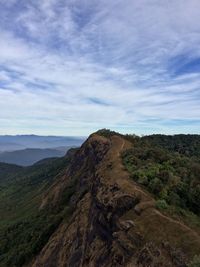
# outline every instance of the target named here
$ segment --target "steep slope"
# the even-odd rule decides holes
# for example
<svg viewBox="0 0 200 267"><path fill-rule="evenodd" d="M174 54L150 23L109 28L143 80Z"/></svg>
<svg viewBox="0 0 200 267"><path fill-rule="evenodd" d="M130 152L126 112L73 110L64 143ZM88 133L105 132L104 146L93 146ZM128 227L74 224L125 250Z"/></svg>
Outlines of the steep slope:
<svg viewBox="0 0 200 267"><path fill-rule="evenodd" d="M44 192L50 187L53 182L64 174L70 161L70 155L66 155L65 157L56 159L49 159L30 167L19 167L14 165L0 164L0 266L3 267L18 267L29 261L33 256L37 254L46 243L49 237L54 231L64 216L66 218L68 210L66 208L66 202L64 206L60 205L58 209L38 211L41 203ZM70 150L68 154L72 154Z"/></svg>
<svg viewBox="0 0 200 267"><path fill-rule="evenodd" d="M51 236L46 244L40 252L28 266L37 267L42 267L46 266L51 267L78 266L86 267L137 266L164 266L168 267L173 266L181 267L186 266L187 262L196 254L200 254L200 241L199 230L194 229L180 221L170 217L155 208L155 200L153 196L133 180L131 179L129 174L124 168L121 161L121 154L134 145L121 136L113 134L107 137L100 136L99 134L93 134L89 138L75 154L71 163L63 176L56 180L44 195L40 207L40 211L58 208L61 205L67 205L70 209L70 220L63 220Z"/></svg>

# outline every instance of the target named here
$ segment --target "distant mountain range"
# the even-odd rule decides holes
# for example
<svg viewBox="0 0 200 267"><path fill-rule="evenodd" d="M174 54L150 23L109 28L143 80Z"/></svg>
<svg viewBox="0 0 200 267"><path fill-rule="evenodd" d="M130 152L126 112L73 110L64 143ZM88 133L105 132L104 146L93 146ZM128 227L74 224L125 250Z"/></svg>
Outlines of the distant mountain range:
<svg viewBox="0 0 200 267"><path fill-rule="evenodd" d="M51 136L24 135L19 135L13 136L9 135L0 136L0 162L7 163L16 164L22 166L28 166L33 164L45 158L50 158L61 157L65 155L69 148L75 147L79 147L83 143L85 139L84 137L73 137Z"/></svg>
<svg viewBox="0 0 200 267"><path fill-rule="evenodd" d="M28 166L33 164L43 159L48 158L52 158L61 157L65 155L68 149L66 146L66 150L50 149L39 149L35 148L20 150L9 152L4 152L0 153L0 162L14 164L22 166Z"/></svg>
<svg viewBox="0 0 200 267"><path fill-rule="evenodd" d="M65 147L69 147L80 146L86 138L82 137L75 137L67 136L69 137L57 136L48 136L28 135L18 135L14 136L10 135L4 135L0 136L0 152L10 151L21 150L28 148L38 148L43 149L50 148Z"/></svg>

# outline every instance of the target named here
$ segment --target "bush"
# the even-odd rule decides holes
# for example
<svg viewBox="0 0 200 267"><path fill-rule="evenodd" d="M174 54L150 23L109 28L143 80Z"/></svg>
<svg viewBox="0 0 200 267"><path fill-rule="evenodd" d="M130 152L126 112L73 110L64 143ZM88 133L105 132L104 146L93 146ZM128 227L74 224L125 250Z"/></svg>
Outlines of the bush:
<svg viewBox="0 0 200 267"><path fill-rule="evenodd" d="M181 206L185 207L184 206L184 199L181 199L178 194L172 191L171 191L168 196L168 203L172 205Z"/></svg>
<svg viewBox="0 0 200 267"><path fill-rule="evenodd" d="M193 188L192 189L190 193L190 205L192 210L198 214L200 214L200 185L198 185Z"/></svg>
<svg viewBox="0 0 200 267"><path fill-rule="evenodd" d="M189 263L188 267L200 267L200 256L194 256L193 260Z"/></svg>
<svg viewBox="0 0 200 267"><path fill-rule="evenodd" d="M148 178L145 176L140 176L138 179L138 183L146 186L148 185Z"/></svg>
<svg viewBox="0 0 200 267"><path fill-rule="evenodd" d="M156 208L157 208L161 210L167 209L168 208L168 204L167 203L164 199L161 199L157 201L156 204Z"/></svg>
<svg viewBox="0 0 200 267"><path fill-rule="evenodd" d="M155 179L151 180L148 186L151 192L157 195L162 189L163 187L163 185L160 179L158 178L153 178Z"/></svg>
<svg viewBox="0 0 200 267"><path fill-rule="evenodd" d="M167 200L168 198L168 190L165 188L163 188L160 192L158 196L159 196L159 199L162 199Z"/></svg>

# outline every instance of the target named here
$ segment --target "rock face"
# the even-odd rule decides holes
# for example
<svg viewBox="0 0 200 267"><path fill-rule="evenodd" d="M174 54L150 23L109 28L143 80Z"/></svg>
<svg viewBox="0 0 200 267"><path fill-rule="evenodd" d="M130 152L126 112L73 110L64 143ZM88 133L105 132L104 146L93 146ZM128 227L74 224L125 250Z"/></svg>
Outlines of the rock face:
<svg viewBox="0 0 200 267"><path fill-rule="evenodd" d="M188 258L187 249L192 243L200 248L200 240L198 234L186 226L174 220L163 215L154 208L154 200L151 195L146 192L131 180L128 174L123 168L121 162L120 153L131 146L129 142L118 136L114 136L107 138L93 134L82 146L75 154L70 166L65 175L57 180L45 195L40 207L41 210L59 205L61 200L67 189L74 183L75 185L75 192L70 198L70 203L73 212L69 221L63 221L39 254L29 266L36 267L94 267L141 266L145 267L150 266L154 267L163 266L169 267L171 266L184 267ZM177 234L181 236L181 245L177 241Z"/></svg>

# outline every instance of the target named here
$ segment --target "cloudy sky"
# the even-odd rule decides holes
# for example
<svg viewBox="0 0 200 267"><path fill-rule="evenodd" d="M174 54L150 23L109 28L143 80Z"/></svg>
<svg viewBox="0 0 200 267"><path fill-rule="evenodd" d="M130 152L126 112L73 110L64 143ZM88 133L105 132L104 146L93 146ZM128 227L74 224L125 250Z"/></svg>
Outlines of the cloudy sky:
<svg viewBox="0 0 200 267"><path fill-rule="evenodd" d="M57 0L0 0L0 134L20 134L27 133L59 135L86 135L100 128L109 128L123 132L140 134L161 133L200 133L200 0L194 0Z"/></svg>

